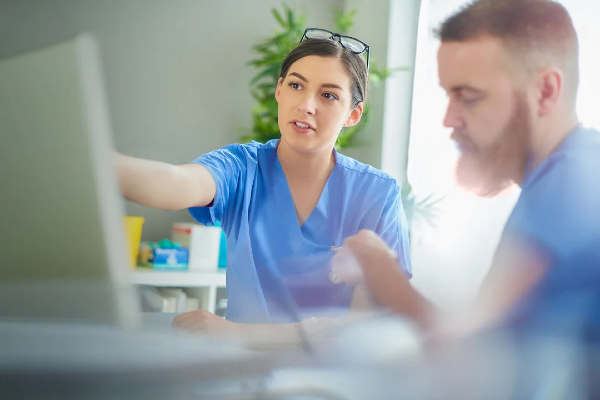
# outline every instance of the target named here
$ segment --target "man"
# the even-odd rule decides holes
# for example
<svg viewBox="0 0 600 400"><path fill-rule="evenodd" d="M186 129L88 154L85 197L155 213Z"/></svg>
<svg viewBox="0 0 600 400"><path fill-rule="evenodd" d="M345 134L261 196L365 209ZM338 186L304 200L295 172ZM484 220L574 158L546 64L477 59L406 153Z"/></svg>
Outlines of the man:
<svg viewBox="0 0 600 400"><path fill-rule="evenodd" d="M479 329L499 328L528 332L539 330L580 338L591 333L600 284L600 133L579 125L576 113L576 100L579 80L577 36L568 12L558 3L547 0L477 0L444 21L438 32L441 43L438 53L439 81L449 97L444 126L453 129L451 138L458 144L461 154L456 173L460 185L480 195L491 196L515 183L521 186L522 193L507 223L488 276L482 285L478 299L470 312L463 313L464 321L452 320L454 329L471 333ZM361 264L365 281L377 303L413 319L426 328L438 328L435 308L413 288L397 268L395 255L372 232L361 232L346 241L345 246Z"/></svg>

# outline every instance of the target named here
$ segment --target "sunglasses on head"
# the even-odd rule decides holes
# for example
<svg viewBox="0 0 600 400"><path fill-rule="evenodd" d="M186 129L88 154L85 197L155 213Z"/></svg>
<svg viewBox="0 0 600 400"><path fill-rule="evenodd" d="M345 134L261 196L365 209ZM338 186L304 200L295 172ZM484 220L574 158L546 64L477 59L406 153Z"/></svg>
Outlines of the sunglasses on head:
<svg viewBox="0 0 600 400"><path fill-rule="evenodd" d="M330 39L339 42L342 47L347 49L355 54L361 54L366 52L366 57L367 71L369 67L370 49L369 45L355 38L331 32L327 30L315 28L309 28L305 30L300 42L306 39Z"/></svg>

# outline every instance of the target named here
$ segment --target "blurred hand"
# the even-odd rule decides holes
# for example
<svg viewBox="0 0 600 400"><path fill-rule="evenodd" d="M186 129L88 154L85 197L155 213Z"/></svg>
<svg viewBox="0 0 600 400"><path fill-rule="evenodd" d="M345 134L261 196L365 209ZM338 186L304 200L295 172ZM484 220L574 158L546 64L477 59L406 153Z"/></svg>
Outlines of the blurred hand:
<svg viewBox="0 0 600 400"><path fill-rule="evenodd" d="M398 267L398 262L397 253L389 248L385 242L374 232L366 230L361 230L356 235L346 239L344 247L349 249L362 268L364 274L368 274L373 265L389 264Z"/></svg>
<svg viewBox="0 0 600 400"><path fill-rule="evenodd" d="M240 329L239 324L225 320L226 319L204 310L197 310L190 312L184 313L176 316L173 321L172 326L190 332L198 332L210 334L217 333L237 333Z"/></svg>
<svg viewBox="0 0 600 400"><path fill-rule="evenodd" d="M407 275L403 272L398 260L397 253L389 248L383 240L375 233L371 231L363 230L356 235L347 239L344 244L344 249L350 252L360 267L365 284L368 289L370 296L378 306L386 308L400 315L406 316L423 325L429 325L429 312L430 306L427 300L418 293L412 286Z"/></svg>
<svg viewBox="0 0 600 400"><path fill-rule="evenodd" d="M372 268L372 265L383 263L391 264L397 267L398 263L397 258L397 253L387 247L386 243L374 232L366 230L362 230L355 235L346 239L344 246L337 251L332 261L332 273L343 282L355 286L363 282L365 278L364 274L368 274Z"/></svg>
<svg viewBox="0 0 600 400"><path fill-rule="evenodd" d="M331 262L331 273L329 277L332 283L344 283L352 286L356 286L363 282L364 279L361 266L349 247L342 247L337 250Z"/></svg>

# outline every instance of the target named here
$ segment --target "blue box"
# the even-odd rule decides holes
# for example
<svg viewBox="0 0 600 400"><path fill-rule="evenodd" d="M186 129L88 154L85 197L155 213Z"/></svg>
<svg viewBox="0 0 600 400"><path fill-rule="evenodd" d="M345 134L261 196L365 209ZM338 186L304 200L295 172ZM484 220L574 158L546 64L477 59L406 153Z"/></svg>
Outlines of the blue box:
<svg viewBox="0 0 600 400"><path fill-rule="evenodd" d="M153 268L163 270L184 270L188 269L189 249L184 247L167 249L159 248L153 249Z"/></svg>

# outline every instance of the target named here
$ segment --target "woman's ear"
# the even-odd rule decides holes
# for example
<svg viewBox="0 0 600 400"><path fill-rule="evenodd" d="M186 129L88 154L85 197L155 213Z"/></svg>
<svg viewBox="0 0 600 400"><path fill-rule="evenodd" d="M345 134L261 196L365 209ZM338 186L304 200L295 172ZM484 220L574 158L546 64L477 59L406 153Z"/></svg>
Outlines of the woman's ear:
<svg viewBox="0 0 600 400"><path fill-rule="evenodd" d="M275 98L277 102L279 102L279 98L282 85L284 78L282 77L280 77L278 81L276 90L275 94Z"/></svg>
<svg viewBox="0 0 600 400"><path fill-rule="evenodd" d="M363 102L359 102L359 104L352 110L343 127L350 127L355 125L359 123L363 114L364 110L364 104Z"/></svg>

